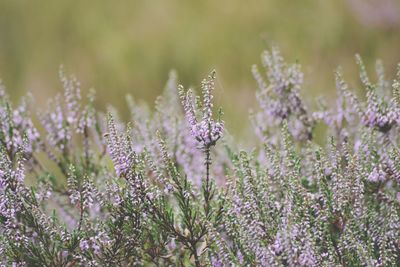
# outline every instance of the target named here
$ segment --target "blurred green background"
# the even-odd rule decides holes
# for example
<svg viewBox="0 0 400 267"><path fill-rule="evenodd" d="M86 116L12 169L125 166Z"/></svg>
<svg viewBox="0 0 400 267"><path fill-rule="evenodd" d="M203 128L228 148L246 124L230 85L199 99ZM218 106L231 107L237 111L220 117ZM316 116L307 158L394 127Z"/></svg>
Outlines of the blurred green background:
<svg viewBox="0 0 400 267"><path fill-rule="evenodd" d="M228 128L240 135L246 134L248 109L254 107L256 85L249 70L252 64L259 63L261 51L277 44L290 62L297 60L302 64L305 75L305 85L302 92L311 104L316 95L325 95L331 99L335 94L333 72L339 64L344 68L346 78L356 85L356 67L353 54L360 53L371 71L376 58L383 59L389 73L394 74L396 62L400 62L400 2L396 0L266 0L262 1L204 0L199 1L167 0L116 1L54 0L0 0L0 76L15 101L28 90L33 93L39 106L43 106L47 99L61 91L61 85L58 80L58 68L63 63L67 73L74 73L81 80L83 93L94 87L97 91L97 105L103 109L110 103L126 114L125 95L130 92L136 99L152 103L162 90L167 79L169 70L176 69L183 85L198 87L202 78L215 68L218 74L218 87L216 91L216 105L224 108Z"/></svg>

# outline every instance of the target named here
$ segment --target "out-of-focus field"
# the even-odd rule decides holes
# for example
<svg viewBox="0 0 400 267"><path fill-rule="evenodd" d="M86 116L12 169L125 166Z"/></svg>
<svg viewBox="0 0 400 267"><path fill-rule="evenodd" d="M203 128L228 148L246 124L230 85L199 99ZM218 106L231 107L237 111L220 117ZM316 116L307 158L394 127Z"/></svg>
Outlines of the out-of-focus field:
<svg viewBox="0 0 400 267"><path fill-rule="evenodd" d="M47 99L62 90L57 76L59 65L63 64L67 72L76 74L82 83L82 91L86 92L93 87L97 89L97 106L104 108L109 103L126 113L125 95L130 92L135 98L150 102L161 92L170 69L177 69L182 84L198 87L202 78L214 67L218 73L217 103L224 108L228 128L240 135L246 134L248 108L254 106L256 85L249 69L253 63L259 63L260 53L276 43L290 61L297 60L302 64L305 75L305 85L302 93L312 103L315 96L324 95L331 99L335 94L333 72L338 65L343 66L347 78L356 86L356 68L353 54L360 53L371 70L376 58L383 59L390 75L394 74L396 62L400 62L400 0L306 0L300 1L282 0L248 1L214 0L191 1L175 0L128 1L42 0L0 0L0 76L15 101L29 89L33 93L38 104L43 106Z"/></svg>

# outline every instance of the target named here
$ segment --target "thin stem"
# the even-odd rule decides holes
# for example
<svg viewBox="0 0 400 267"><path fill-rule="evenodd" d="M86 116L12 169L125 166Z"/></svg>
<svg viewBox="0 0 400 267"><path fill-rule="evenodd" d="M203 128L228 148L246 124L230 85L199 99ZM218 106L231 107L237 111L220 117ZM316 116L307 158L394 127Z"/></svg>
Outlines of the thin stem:
<svg viewBox="0 0 400 267"><path fill-rule="evenodd" d="M81 231L83 220L84 211L83 204L82 200L81 199L80 208L80 216L78 224L78 231Z"/></svg>
<svg viewBox="0 0 400 267"><path fill-rule="evenodd" d="M198 257L196 246L194 245L192 249L193 257L194 255L195 265L196 267L200 267L201 266L199 256Z"/></svg>
<svg viewBox="0 0 400 267"><path fill-rule="evenodd" d="M206 217L208 217L210 210L210 203L209 203L211 199L210 198L211 189L210 176L210 170L211 160L210 147L206 147L205 150L206 159L205 157L206 173L206 182L204 190L205 206L204 204L205 213Z"/></svg>
<svg viewBox="0 0 400 267"><path fill-rule="evenodd" d="M85 159L86 167L89 168L90 163L90 159L89 148L90 150L89 143L89 135L88 128L85 124L84 129L84 141L83 139L84 147Z"/></svg>
<svg viewBox="0 0 400 267"><path fill-rule="evenodd" d="M79 206L80 212L80 216L78 224L78 231L81 231L83 221L84 211L84 207L83 203L84 201L82 192L83 190L82 186L82 182L80 179L79 184L79 191L80 197Z"/></svg>

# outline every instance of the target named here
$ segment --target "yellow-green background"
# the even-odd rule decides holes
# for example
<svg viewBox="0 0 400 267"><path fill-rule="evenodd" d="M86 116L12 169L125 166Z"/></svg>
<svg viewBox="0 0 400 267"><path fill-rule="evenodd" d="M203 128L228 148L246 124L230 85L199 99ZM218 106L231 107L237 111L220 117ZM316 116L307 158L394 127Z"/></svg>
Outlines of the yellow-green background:
<svg viewBox="0 0 400 267"><path fill-rule="evenodd" d="M371 70L376 57L383 59L390 75L393 74L396 63L400 61L400 30L395 9L391 8L394 19L381 15L382 24L366 23L359 19L358 9L363 10L362 1L342 0L259 0L201 0L197 1L181 0L143 0L139 1L111 0L86 1L82 0L0 0L0 75L14 101L28 90L33 92L39 107L49 98L62 90L58 78L58 69L60 64L64 65L67 72L76 74L81 81L83 92L93 87L97 89L97 105L103 109L108 102L126 113L125 96L128 92L142 100L152 102L162 89L170 69L176 69L183 85L198 87L200 81L214 67L218 74L218 87L216 93L217 106L223 106L228 127L239 134L246 134L248 108L254 107L256 85L249 70L252 63L259 63L260 53L274 44L279 46L288 60L302 63L305 74L305 85L302 93L312 104L314 96L325 95L331 99L335 94L333 72L338 65L343 65L347 78L355 84L356 70L353 54L360 53ZM400 5L396 0L375 0L384 4ZM375 18L380 7L368 11Z"/></svg>

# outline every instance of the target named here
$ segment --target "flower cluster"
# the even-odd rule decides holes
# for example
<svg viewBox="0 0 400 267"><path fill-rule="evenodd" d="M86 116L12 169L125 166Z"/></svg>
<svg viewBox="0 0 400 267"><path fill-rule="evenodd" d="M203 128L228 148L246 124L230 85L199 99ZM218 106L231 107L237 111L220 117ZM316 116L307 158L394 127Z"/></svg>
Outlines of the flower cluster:
<svg viewBox="0 0 400 267"><path fill-rule="evenodd" d="M12 157L17 153L18 149L22 144L25 137L28 143L26 145L27 153L32 153L37 150L40 145L39 133L32 121L31 115L29 111L29 107L32 97L29 95L23 99L18 107L14 109L9 101L4 88L0 80L0 135L3 148L7 150L8 155Z"/></svg>
<svg viewBox="0 0 400 267"><path fill-rule="evenodd" d="M265 81L255 64L252 69L253 75L259 87L257 94L257 99L260 105L261 111L253 115L253 123L255 126L257 134L263 139L269 135L274 128L285 120L289 121L289 130L294 137L299 140L308 140L312 138L312 134L313 120L309 115L306 107L300 97L300 91L303 81L303 74L300 69L300 64L295 64L289 65L284 62L279 50L275 47L270 51L265 51L262 56L262 62L267 71L266 75L268 79L268 85Z"/></svg>
<svg viewBox="0 0 400 267"><path fill-rule="evenodd" d="M381 63L377 64L377 82L371 82L364 65L357 56L362 84L366 91L365 101L361 101L349 88L338 70L336 74L337 102L333 108L321 100L317 110L309 111L300 97L303 75L298 64L286 65L278 49L262 54L268 84L254 66L253 73L260 88L256 95L261 108L250 116L260 140L250 151L239 150L233 139L223 138L224 122L214 117L213 96L216 76L214 71L201 83L202 97L197 97L193 89L186 91L179 85L176 73L172 72L162 95L156 99L154 109L129 97L130 123L124 123L111 105L106 115L94 109L94 92L89 93L87 101L80 96L80 85L76 78L59 72L65 95L51 100L47 111L32 110L31 99L26 97L17 107L11 104L4 87L0 85L0 266L400 266L400 68L393 82L386 81ZM315 125L327 131L314 131ZM41 124L37 125L36 113Z"/></svg>
<svg viewBox="0 0 400 267"><path fill-rule="evenodd" d="M202 117L199 122L196 116L198 112L196 109L196 104L194 99L192 90L188 90L186 95L182 86L180 86L179 91L182 102L184 106L185 114L189 124L192 136L194 136L198 143L201 148L207 149L215 145L216 142L222 137L224 128L224 123L220 120L216 121L212 118L213 112L212 110L213 106L212 99L213 97L212 92L215 86L214 81L216 72L214 71L207 77L209 78L202 81L202 91L203 95L202 112Z"/></svg>
<svg viewBox="0 0 400 267"><path fill-rule="evenodd" d="M343 88L345 96L348 98L349 104L354 106L360 117L360 121L364 126L377 129L381 132L385 133L389 132L392 127L398 127L399 123L400 111L398 99L398 83L395 79L392 86L385 79L384 70L381 62L377 60L376 67L376 73L378 78L376 83L371 82L367 73L366 68L359 55L357 55L356 59L360 69L360 78L363 85L367 89L366 99L366 103L361 103L355 95L348 91L346 86Z"/></svg>

